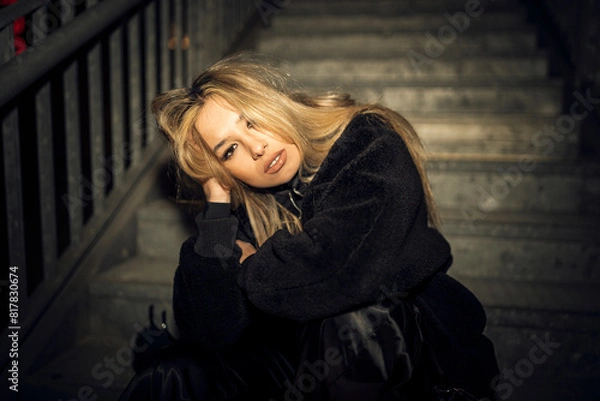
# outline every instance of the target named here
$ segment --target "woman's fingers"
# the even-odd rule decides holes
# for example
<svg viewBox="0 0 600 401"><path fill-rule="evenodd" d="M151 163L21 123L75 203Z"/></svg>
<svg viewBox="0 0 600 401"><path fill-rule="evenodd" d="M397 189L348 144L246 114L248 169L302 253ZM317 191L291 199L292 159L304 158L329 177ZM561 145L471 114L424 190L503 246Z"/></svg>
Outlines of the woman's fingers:
<svg viewBox="0 0 600 401"><path fill-rule="evenodd" d="M203 190L207 201L215 203L229 203L231 199L230 192L229 188L221 184L215 177L211 178L202 183Z"/></svg>
<svg viewBox="0 0 600 401"><path fill-rule="evenodd" d="M239 246L242 251L242 255L240 258L240 263L244 263L242 262L248 257L252 255L257 252L256 248L251 244L247 242L240 240L236 240L236 244Z"/></svg>

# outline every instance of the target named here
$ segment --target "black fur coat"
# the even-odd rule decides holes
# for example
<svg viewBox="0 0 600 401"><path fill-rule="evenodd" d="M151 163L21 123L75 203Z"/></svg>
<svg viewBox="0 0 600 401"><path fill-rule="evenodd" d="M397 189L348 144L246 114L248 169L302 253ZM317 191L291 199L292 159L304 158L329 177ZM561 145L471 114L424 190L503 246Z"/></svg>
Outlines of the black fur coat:
<svg viewBox="0 0 600 401"><path fill-rule="evenodd" d="M419 174L401 137L383 125L377 118L363 115L355 118L336 142L312 182L304 187L301 205L303 232L294 236L283 229L277 232L240 265L240 250L234 244L236 238L250 239L247 220L241 212L207 220L198 216L199 235L183 244L174 282L173 304L176 321L183 337L211 349L222 349L240 342L253 333L282 343L283 327L324 318L377 302L380 297L410 293L421 311L425 338L435 347L441 367L453 381L480 394L489 394L489 381L497 370L491 344L482 334L485 324L485 311L472 293L446 274L452 260L449 244L437 230L428 227L426 207Z"/></svg>

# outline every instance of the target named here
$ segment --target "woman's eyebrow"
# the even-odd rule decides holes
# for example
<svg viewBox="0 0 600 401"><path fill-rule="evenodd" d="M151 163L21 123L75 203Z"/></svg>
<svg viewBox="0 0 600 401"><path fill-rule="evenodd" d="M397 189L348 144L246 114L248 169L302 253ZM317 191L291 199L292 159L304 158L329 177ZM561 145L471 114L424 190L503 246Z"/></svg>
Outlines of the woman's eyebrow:
<svg viewBox="0 0 600 401"><path fill-rule="evenodd" d="M216 145L213 149L213 150L215 154L219 151L217 150L222 147L227 141L227 140L231 137L227 136Z"/></svg>
<svg viewBox="0 0 600 401"><path fill-rule="evenodd" d="M219 148L220 148L229 140L230 136L227 136L217 144L213 149L213 150L216 154ZM236 125L245 120L244 116L240 114L237 121L235 123Z"/></svg>

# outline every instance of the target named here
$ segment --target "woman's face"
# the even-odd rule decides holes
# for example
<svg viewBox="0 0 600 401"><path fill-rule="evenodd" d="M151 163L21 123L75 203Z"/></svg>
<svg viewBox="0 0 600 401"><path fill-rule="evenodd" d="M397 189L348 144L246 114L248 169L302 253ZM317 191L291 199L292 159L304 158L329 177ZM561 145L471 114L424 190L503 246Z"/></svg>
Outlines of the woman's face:
<svg viewBox="0 0 600 401"><path fill-rule="evenodd" d="M277 137L257 130L237 112L225 102L209 98L205 103L194 125L202 137L232 176L251 186L258 188L267 188L276 186L289 182L299 170L301 162L300 152L296 145L283 142Z"/></svg>

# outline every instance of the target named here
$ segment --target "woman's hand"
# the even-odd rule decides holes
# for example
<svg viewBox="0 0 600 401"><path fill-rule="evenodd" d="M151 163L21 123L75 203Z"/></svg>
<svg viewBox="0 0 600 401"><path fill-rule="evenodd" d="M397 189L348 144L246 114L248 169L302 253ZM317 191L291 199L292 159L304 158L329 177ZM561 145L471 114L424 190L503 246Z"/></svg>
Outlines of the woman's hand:
<svg viewBox="0 0 600 401"><path fill-rule="evenodd" d="M202 185L205 196L207 202L216 203L230 203L231 199L230 190L228 187L222 185L217 179L213 177L205 181Z"/></svg>
<svg viewBox="0 0 600 401"><path fill-rule="evenodd" d="M242 255L240 258L240 264L243 263L246 258L252 255L257 252L253 245L247 242L240 240L236 240L236 244L240 247L242 251Z"/></svg>

